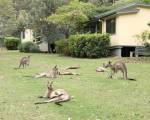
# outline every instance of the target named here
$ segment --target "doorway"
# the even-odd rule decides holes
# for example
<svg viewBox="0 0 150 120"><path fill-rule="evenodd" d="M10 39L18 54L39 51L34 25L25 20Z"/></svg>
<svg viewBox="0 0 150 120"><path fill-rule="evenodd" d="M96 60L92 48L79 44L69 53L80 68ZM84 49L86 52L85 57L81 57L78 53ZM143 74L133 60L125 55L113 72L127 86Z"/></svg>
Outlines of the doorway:
<svg viewBox="0 0 150 120"><path fill-rule="evenodd" d="M123 47L121 52L121 56L124 57L130 57L130 52L134 52L135 51L135 47Z"/></svg>

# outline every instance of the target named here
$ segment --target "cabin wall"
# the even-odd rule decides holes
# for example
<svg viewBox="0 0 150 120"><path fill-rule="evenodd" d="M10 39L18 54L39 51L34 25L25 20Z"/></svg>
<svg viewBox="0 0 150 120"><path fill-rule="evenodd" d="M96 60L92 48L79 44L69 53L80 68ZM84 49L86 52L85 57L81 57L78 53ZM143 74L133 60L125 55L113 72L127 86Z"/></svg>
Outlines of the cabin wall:
<svg viewBox="0 0 150 120"><path fill-rule="evenodd" d="M117 24L118 28L117 35L118 41L118 45L135 46L140 46L142 45L142 41L141 41L135 36L141 34L142 32L146 30L150 30L150 26L149 28L148 24L150 20L150 8L139 8L139 12L135 14L128 14L120 15L117 20L118 20Z"/></svg>
<svg viewBox="0 0 150 120"><path fill-rule="evenodd" d="M142 44L142 42L135 36L141 34L142 32L146 30L150 30L150 26L149 28L148 24L150 21L150 8L145 8L139 7L139 12L131 14L123 14L116 16L116 33L111 35L111 46L141 46ZM106 33L106 20L112 17L110 16L103 20L102 29L102 33Z"/></svg>
<svg viewBox="0 0 150 120"><path fill-rule="evenodd" d="M30 41L33 42L34 39L33 32L31 29L25 29L25 31L22 31L21 34L21 41L22 43ZM24 34L24 35L23 36L23 34Z"/></svg>

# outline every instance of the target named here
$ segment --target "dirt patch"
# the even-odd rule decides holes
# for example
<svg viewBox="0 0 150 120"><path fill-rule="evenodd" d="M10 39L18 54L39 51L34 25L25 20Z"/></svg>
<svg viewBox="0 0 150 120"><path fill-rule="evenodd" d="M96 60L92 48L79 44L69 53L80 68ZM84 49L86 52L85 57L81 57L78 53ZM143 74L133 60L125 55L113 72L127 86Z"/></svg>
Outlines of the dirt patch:
<svg viewBox="0 0 150 120"><path fill-rule="evenodd" d="M2 75L0 75L0 80L4 80L5 77Z"/></svg>
<svg viewBox="0 0 150 120"><path fill-rule="evenodd" d="M138 58L135 57L133 58L124 58L125 62L128 63L142 64L143 63L150 63L150 57L136 57Z"/></svg>
<svg viewBox="0 0 150 120"><path fill-rule="evenodd" d="M145 63L150 63L150 57L131 57L133 58L127 57L116 57L112 60L115 61L121 60L124 61L126 63L140 64Z"/></svg>

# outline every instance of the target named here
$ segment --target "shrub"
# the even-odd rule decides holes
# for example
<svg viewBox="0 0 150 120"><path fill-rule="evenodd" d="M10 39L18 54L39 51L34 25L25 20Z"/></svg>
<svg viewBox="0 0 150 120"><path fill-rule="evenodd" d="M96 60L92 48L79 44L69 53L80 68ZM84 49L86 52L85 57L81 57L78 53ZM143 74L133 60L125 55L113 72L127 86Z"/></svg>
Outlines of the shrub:
<svg viewBox="0 0 150 120"><path fill-rule="evenodd" d="M0 37L0 47L4 47L4 38Z"/></svg>
<svg viewBox="0 0 150 120"><path fill-rule="evenodd" d="M19 38L11 37L5 37L4 39L4 43L7 49L10 50L17 50L18 48L19 43L20 45L20 39Z"/></svg>
<svg viewBox="0 0 150 120"><path fill-rule="evenodd" d="M55 42L56 46L56 52L64 55L70 55L69 47L68 44L68 40L66 39L61 39L63 40L59 40Z"/></svg>
<svg viewBox="0 0 150 120"><path fill-rule="evenodd" d="M150 43L146 42L144 45L147 52L150 52Z"/></svg>
<svg viewBox="0 0 150 120"><path fill-rule="evenodd" d="M108 34L77 34L79 35L74 35L69 38L69 50L72 56L79 57L97 58L101 57L105 57L109 55L110 38Z"/></svg>
<svg viewBox="0 0 150 120"><path fill-rule="evenodd" d="M19 47L19 51L21 52L32 53L36 53L40 52L39 47L38 45L32 42L25 42L27 43L22 43Z"/></svg>

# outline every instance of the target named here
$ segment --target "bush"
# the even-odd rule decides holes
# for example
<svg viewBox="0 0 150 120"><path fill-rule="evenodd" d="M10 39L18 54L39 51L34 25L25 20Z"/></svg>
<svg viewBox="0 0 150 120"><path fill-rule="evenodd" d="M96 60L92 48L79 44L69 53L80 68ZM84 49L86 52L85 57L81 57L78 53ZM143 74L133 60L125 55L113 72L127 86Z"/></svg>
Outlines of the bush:
<svg viewBox="0 0 150 120"><path fill-rule="evenodd" d="M19 51L21 52L32 53L36 53L40 52L39 47L38 45L32 42L25 42L27 43L22 43L19 47Z"/></svg>
<svg viewBox="0 0 150 120"><path fill-rule="evenodd" d="M56 52L64 55L70 55L69 47L68 44L68 40L66 39L61 39L63 40L59 40L55 42L56 46Z"/></svg>
<svg viewBox="0 0 150 120"><path fill-rule="evenodd" d="M77 57L83 57L94 58L105 57L109 55L110 38L108 34L80 34L78 35L74 35L69 38L69 50L71 55Z"/></svg>
<svg viewBox="0 0 150 120"><path fill-rule="evenodd" d="M0 47L4 47L5 46L4 43L4 38L0 37Z"/></svg>
<svg viewBox="0 0 150 120"><path fill-rule="evenodd" d="M147 52L150 52L150 43L146 42L147 43L144 43L145 48Z"/></svg>
<svg viewBox="0 0 150 120"><path fill-rule="evenodd" d="M20 45L20 39L19 38L11 37L5 37L4 39L4 43L7 49L10 50L17 50L18 48L19 43Z"/></svg>

